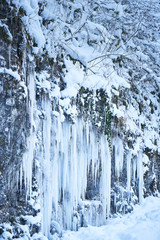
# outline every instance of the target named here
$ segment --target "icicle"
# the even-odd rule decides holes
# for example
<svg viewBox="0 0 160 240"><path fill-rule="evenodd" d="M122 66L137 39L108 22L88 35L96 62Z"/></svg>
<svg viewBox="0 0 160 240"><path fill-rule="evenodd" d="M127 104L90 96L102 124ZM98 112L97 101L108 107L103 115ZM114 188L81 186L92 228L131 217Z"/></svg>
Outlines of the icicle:
<svg viewBox="0 0 160 240"><path fill-rule="evenodd" d="M26 142L27 147L26 151L23 155L22 165L21 167L23 168L24 180L25 189L27 190L26 197L31 196L32 188L32 170L34 154L35 146L36 135L35 134L34 112L35 106L35 88L34 75L31 73L30 77L29 75L28 94L28 111L30 119L30 124L31 126L29 134L29 137L27 137ZM22 180L22 175L20 178L21 182Z"/></svg>
<svg viewBox="0 0 160 240"><path fill-rule="evenodd" d="M129 152L127 156L127 191L130 192L131 178L131 153Z"/></svg>
<svg viewBox="0 0 160 240"><path fill-rule="evenodd" d="M22 190L22 180L23 176L22 173L23 175L22 170L22 164L20 167L20 193Z"/></svg>
<svg viewBox="0 0 160 240"><path fill-rule="evenodd" d="M10 129L8 132L8 145L9 147L11 142L10 139Z"/></svg>
<svg viewBox="0 0 160 240"><path fill-rule="evenodd" d="M74 182L72 190L72 196L75 195L73 199L72 199L74 206L75 207L76 207L78 203L77 186L78 170L77 155L77 151L76 147L77 139L76 126L74 125L76 124L72 125L72 137L71 142L72 140L71 145L71 152L73 156L74 164L72 168L73 179L71 181L71 185Z"/></svg>
<svg viewBox="0 0 160 240"><path fill-rule="evenodd" d="M22 167L23 167L24 177L24 186L26 190L27 188L27 178L26 174L27 170L27 151L26 151L23 156Z"/></svg>
<svg viewBox="0 0 160 240"><path fill-rule="evenodd" d="M123 168L123 158L124 152L123 143L121 139L117 136L114 140L113 145L114 143L115 149L115 175L119 178L121 172Z"/></svg>
<svg viewBox="0 0 160 240"><path fill-rule="evenodd" d="M136 166L137 163L135 157L133 160L133 180L135 183L136 176L137 164Z"/></svg>
<svg viewBox="0 0 160 240"><path fill-rule="evenodd" d="M107 139L106 141L106 158L107 164L106 162L107 168L107 186L106 184L107 190L107 217L109 217L110 212L110 208L111 196L110 198L111 190L111 159L109 145Z"/></svg>
<svg viewBox="0 0 160 240"><path fill-rule="evenodd" d="M117 206L116 197L116 193L114 191L114 207L116 214L117 212Z"/></svg>
<svg viewBox="0 0 160 240"><path fill-rule="evenodd" d="M52 188L53 182L51 169L50 152L50 146L51 140L50 142L51 134L50 136L51 128L51 109L50 102L48 98L48 96L44 96L44 98L42 100L42 106L45 112L45 118L43 122L43 156L42 169L44 177L43 182L43 191L42 193L43 197L42 204L43 202L42 211L42 230L45 235L48 236L50 231L50 224L52 213Z"/></svg>
<svg viewBox="0 0 160 240"><path fill-rule="evenodd" d="M59 148L60 148L59 144L60 134L61 128L59 128L59 124L58 119L57 120L54 116L52 119L51 126L51 144L50 149L51 173L52 179L49 180L51 183L51 186L54 181L54 186L52 186L52 193L51 200L52 200L55 213L55 218L57 217L58 205L58 201L60 201L61 180L60 178L59 180L59 169L58 167L59 161L58 161L60 157L59 154ZM55 131L57 132L57 136L55 135Z"/></svg>
<svg viewBox="0 0 160 240"><path fill-rule="evenodd" d="M106 139L105 138L107 137L102 135L100 141L100 153L102 170L101 177L101 183L100 194L100 198L102 202L103 210L103 223L107 222L106 221L106 214L107 212L107 217L109 217L110 211L110 194L111 176L111 161L109 149L108 143Z"/></svg>
<svg viewBox="0 0 160 240"><path fill-rule="evenodd" d="M16 190L20 189L19 188L19 176L20 178L19 173L20 175L19 171L17 171L16 176Z"/></svg>
<svg viewBox="0 0 160 240"><path fill-rule="evenodd" d="M8 66L9 70L11 66L11 51L12 47L10 43L9 45L8 50Z"/></svg>
<svg viewBox="0 0 160 240"><path fill-rule="evenodd" d="M138 185L139 191L139 202L142 203L143 201L143 159L142 152L140 152L138 153L137 164L137 170L138 184L139 186Z"/></svg>

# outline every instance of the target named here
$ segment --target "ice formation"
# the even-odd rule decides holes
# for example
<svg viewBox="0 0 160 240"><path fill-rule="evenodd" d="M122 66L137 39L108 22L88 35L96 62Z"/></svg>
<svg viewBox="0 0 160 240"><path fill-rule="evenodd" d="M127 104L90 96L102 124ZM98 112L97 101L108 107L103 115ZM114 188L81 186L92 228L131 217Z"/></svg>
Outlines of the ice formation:
<svg viewBox="0 0 160 240"><path fill-rule="evenodd" d="M29 114L31 125L29 136L27 139L27 149L23 157L22 167L20 169L20 189L22 186L22 180L23 174L28 196L31 194L32 182L32 178L33 160L36 159L37 176L40 193L42 221L42 232L48 237L50 233L50 226L53 221L59 222L65 229L77 230L82 223L82 218L81 223L77 213L79 208L82 208L81 214L81 218L84 217L89 224L99 226L105 224L107 218L110 214L111 194L111 150L108 143L107 136L103 132L99 132L97 127L92 124L89 119L87 120L77 116L74 122L63 117L61 112L54 111L48 93L42 94L41 111L44 115L37 119L38 110L35 103L34 84L33 74L31 75L28 90L28 100ZM131 184L131 178L135 179L138 178L139 184L139 201L142 202L143 190L143 180L142 153L139 153L136 161L132 161L132 152L127 153L127 191L130 192ZM124 159L124 152L123 143L118 135L113 140L112 144L114 149L115 171L115 176L119 178L123 169ZM97 185L98 193L95 198L89 201L86 198L88 178L90 173L93 184Z"/></svg>
<svg viewBox="0 0 160 240"><path fill-rule="evenodd" d="M76 212L81 200L85 200L88 173L91 164L92 173L95 183L98 176L100 177L100 200L103 206L103 214L101 222L105 223L106 219L106 209L109 216L110 202L110 154L106 136L102 135L99 140L95 129L89 123L85 123L83 119L79 119L73 124L66 120L61 123L61 117L52 115L49 109L49 102L46 108L46 113L43 126L44 130L43 135L43 140L42 159L40 168L40 172L42 180L41 189L41 195L43 214L42 227L43 231L47 236L49 232L50 222L52 215L52 207L54 212L55 218L57 221L59 216L58 205L60 205L63 210L63 219L62 224L65 229L77 229L74 225L76 220L78 225L78 219L74 218L74 212ZM101 176L99 176L100 164L102 169Z"/></svg>

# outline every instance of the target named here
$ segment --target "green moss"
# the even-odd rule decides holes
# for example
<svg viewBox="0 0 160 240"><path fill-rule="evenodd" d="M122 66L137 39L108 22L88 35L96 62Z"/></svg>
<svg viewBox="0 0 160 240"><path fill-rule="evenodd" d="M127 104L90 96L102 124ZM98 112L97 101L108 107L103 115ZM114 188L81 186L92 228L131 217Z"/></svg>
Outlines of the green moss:
<svg viewBox="0 0 160 240"><path fill-rule="evenodd" d="M25 10L21 7L20 6L18 14L21 16L24 16L25 14Z"/></svg>
<svg viewBox="0 0 160 240"><path fill-rule="evenodd" d="M38 46L34 37L33 37L32 41L33 43L33 47L37 47Z"/></svg>
<svg viewBox="0 0 160 240"><path fill-rule="evenodd" d="M86 89L82 86L79 91L80 94L87 93L88 91L88 89Z"/></svg>

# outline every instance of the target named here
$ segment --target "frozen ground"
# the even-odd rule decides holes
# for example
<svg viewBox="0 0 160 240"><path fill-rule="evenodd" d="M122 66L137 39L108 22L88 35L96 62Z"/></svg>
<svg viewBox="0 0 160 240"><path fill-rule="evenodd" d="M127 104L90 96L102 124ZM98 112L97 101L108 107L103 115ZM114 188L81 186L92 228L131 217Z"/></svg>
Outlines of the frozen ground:
<svg viewBox="0 0 160 240"><path fill-rule="evenodd" d="M122 217L119 217L115 219L111 219L106 226L98 227L94 227L90 226L87 228L81 228L78 232L74 232L68 231L64 233L63 240L160 240L160 198L149 197L146 198L141 206L140 205L136 206L134 212L133 212Z"/></svg>

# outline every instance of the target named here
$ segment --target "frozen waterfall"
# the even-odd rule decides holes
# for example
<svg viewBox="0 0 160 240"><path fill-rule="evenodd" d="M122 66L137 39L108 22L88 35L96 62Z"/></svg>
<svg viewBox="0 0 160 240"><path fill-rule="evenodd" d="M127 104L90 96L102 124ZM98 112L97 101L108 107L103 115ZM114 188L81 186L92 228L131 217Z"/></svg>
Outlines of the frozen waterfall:
<svg viewBox="0 0 160 240"><path fill-rule="evenodd" d="M43 214L42 227L44 234L48 236L51 218L54 216L54 220L59 221L59 207L63 210L62 222L64 229L77 229L78 221L76 217L77 208L81 201L85 199L89 169L91 169L91 174L93 178L93 181L96 185L96 178L99 178L100 184L100 196L99 200L102 204L103 208L101 212L101 217L97 226L106 223L106 210L108 216L110 209L110 195L111 161L109 148L106 136L102 134L99 138L99 135L91 124L83 121L83 119L79 119L73 124L66 120L61 123L61 115L55 116L51 114L49 101L45 101L45 108L46 110L45 119L43 123L43 135L41 159L40 163L41 185L41 201Z"/></svg>
<svg viewBox="0 0 160 240"><path fill-rule="evenodd" d="M85 225L85 221L89 224L99 226L105 224L110 214L111 194L111 150L108 143L107 136L95 126L91 123L90 119L87 120L82 117L76 117L74 122L64 118L62 111L56 111L51 101L48 93L42 94L41 99L41 107L37 107L35 96L34 76L30 76L28 88L28 111L31 125L29 135L26 140L27 148L24 154L22 165L19 171L20 185L21 189L23 178L26 189L28 198L31 194L33 162L36 170L36 175L39 187L40 200L42 220L41 225L42 231L46 236L50 236L51 226L56 222L65 229L78 230L78 228ZM133 157L130 150L127 155L126 166L127 175L126 186L128 192L131 192L131 180L137 178L139 182L139 200L141 203L143 196L143 167L142 156L138 149L136 161L133 161ZM115 177L119 180L125 165L124 158L125 153L122 139L116 135L112 140L112 145L114 149L114 171ZM88 188L92 193L88 198ZM114 202L116 203L116 196Z"/></svg>

